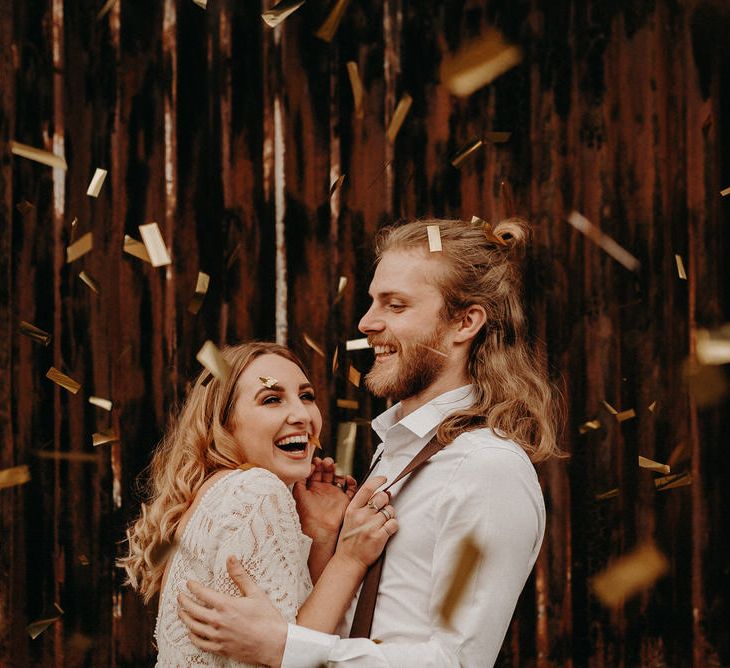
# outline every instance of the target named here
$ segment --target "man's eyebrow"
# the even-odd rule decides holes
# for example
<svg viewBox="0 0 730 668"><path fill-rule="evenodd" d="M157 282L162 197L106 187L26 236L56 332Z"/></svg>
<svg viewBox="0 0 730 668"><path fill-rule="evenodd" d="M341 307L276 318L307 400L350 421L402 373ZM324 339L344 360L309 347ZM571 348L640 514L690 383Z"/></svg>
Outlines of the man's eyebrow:
<svg viewBox="0 0 730 668"><path fill-rule="evenodd" d="M276 392L285 392L284 388L280 384L275 384L269 387L264 386L259 389L254 396L254 400L263 392L268 390ZM314 389L311 383L307 382L299 385L299 391L306 389Z"/></svg>
<svg viewBox="0 0 730 668"><path fill-rule="evenodd" d="M369 295L374 299L386 300L393 297L397 297L402 299L406 299L409 297L405 293L398 291L393 290L387 291L379 292L375 294L369 292Z"/></svg>

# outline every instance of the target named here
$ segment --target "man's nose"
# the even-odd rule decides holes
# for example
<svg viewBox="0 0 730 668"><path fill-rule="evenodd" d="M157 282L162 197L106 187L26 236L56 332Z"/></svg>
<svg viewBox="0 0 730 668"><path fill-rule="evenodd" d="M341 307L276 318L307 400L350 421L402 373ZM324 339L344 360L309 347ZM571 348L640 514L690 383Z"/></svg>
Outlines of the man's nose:
<svg viewBox="0 0 730 668"><path fill-rule="evenodd" d="M374 312L374 305L372 305L368 311L363 315L358 325L358 330L365 334L382 331L384 328L384 322Z"/></svg>

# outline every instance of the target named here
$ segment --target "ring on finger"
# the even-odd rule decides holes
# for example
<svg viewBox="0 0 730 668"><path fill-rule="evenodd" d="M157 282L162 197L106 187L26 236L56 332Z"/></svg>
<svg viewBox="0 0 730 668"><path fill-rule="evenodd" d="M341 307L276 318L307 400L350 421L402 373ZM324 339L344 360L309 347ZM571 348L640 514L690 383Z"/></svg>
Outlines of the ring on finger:
<svg viewBox="0 0 730 668"><path fill-rule="evenodd" d="M389 511L387 507L382 508L377 511L381 513L386 517L386 522L389 520L393 519L394 515Z"/></svg>
<svg viewBox="0 0 730 668"><path fill-rule="evenodd" d="M371 509L377 511L380 509L378 507L374 502L372 498L367 502L367 506Z"/></svg>

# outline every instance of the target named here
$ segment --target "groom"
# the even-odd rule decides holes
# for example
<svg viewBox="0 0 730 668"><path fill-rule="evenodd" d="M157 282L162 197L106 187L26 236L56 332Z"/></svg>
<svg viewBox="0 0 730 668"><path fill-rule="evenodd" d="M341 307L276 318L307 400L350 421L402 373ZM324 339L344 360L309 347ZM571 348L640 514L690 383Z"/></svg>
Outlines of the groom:
<svg viewBox="0 0 730 668"><path fill-rule="evenodd" d="M527 226L517 219L479 229L460 221L416 221L381 231L376 248L378 264L369 290L373 303L358 325L374 349L375 362L366 379L367 388L377 396L399 401L371 424L382 441L375 454L373 474L386 476L390 482L434 435L445 446L420 469L390 488L401 528L387 546L369 638L348 638L358 598L344 619L339 637L286 623L239 565L230 570L245 597L232 598L190 582L190 590L207 608L183 596L180 613L198 647L245 662L296 668L326 665L369 667L491 666L495 662L519 596L539 552L544 530L545 514L541 490L531 461L541 461L557 454L553 393L527 343L522 302L520 256L527 238ZM464 542L469 540L478 544L481 556L448 623L440 615ZM437 226L442 250L431 250L429 227Z"/></svg>

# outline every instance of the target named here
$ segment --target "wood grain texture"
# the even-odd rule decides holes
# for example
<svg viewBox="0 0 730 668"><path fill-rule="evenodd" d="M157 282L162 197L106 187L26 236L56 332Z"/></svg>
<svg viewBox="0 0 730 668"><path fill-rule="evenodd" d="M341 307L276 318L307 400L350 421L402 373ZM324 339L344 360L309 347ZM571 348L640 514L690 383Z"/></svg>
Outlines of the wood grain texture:
<svg viewBox="0 0 730 668"><path fill-rule="evenodd" d="M174 408L199 368L194 355L206 339L222 343L283 335L310 367L325 417L324 444L332 455L339 421L370 418L385 407L347 381L348 365L367 371L369 351L343 351L367 305L375 232L386 223L415 216L497 219L516 213L534 224L525 284L533 339L567 401L562 446L571 457L539 467L549 518L544 547L512 621L498 666L720 666L730 664L730 580L726 565L727 403L701 408L686 387L683 368L693 353L695 329L730 321L728 201L718 193L730 184L730 9L722 0L607 1L362 0L350 3L331 43L314 36L329 10L326 3L308 2L273 31L259 17L270 2L211 1L205 11L189 0L118 1L101 21L96 0L0 1L0 436L0 468L29 464L32 482L0 493L0 664L11 666L152 666L155 604L145 609L114 566L126 525L139 510L138 479ZM466 99L452 97L438 79L441 60L492 25L524 50L524 62ZM670 574L613 613L590 595L588 580L617 556L651 537L668 557ZM138 225L156 221L172 254L173 266L156 268L121 251L125 234L140 239ZM575 209L641 260L641 270L631 274L565 222ZM691 471L692 485L657 493L651 471L636 467L637 455L672 464L673 472ZM9 140L64 152L69 168L64 174L9 154ZM488 132L511 132L509 142L480 146L457 170L450 161L459 148ZM65 611L60 621L31 641L24 627L56 601ZM414 101L393 145L385 134L398 101L407 92ZM356 61L364 89L364 117L356 118L346 65ZM186 311L199 270L211 275L210 289L197 316ZM95 249L71 265L64 264L66 245L91 230ZM376 442L366 426L358 429L355 469L364 471ZM73 396L44 378L51 365L79 380L83 388ZM21 319L53 333L46 349L18 332ZM110 171L97 199L85 195L96 167ZM121 441L92 449L91 433L114 428ZM36 450L99 456L93 461L39 458ZM113 399L111 414L87 403L90 394ZM637 417L620 423L605 409L604 401ZM77 278L83 269L100 284L98 296ZM324 360L303 343L305 332L325 349ZM688 280L678 279L674 254L684 258ZM358 399L360 410L336 407L337 398ZM580 435L578 426L599 419L601 428ZM335 303L339 276L349 279L343 297ZM342 173L346 181L331 198L329 185ZM34 207L24 213L15 206L25 199ZM336 348L340 367L330 372ZM617 487L616 497L595 498Z"/></svg>

